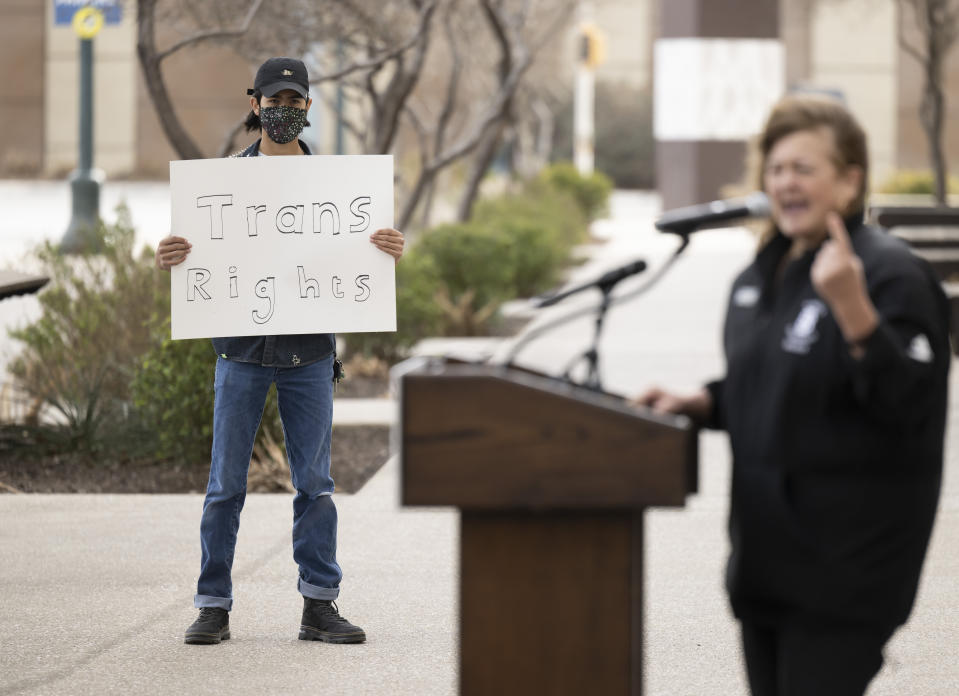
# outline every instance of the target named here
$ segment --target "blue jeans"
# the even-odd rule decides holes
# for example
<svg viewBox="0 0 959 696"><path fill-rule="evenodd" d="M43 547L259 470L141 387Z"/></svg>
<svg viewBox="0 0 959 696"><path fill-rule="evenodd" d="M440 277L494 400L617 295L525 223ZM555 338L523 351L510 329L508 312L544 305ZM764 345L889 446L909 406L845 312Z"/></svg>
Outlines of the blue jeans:
<svg viewBox="0 0 959 696"><path fill-rule="evenodd" d="M201 569L194 603L196 607L232 608L232 586L231 573L240 515L245 499L249 462L270 385L275 382L287 453L294 487L293 554L299 569L298 590L303 596L318 599L336 599L342 572L336 561L337 512L332 499L334 483L330 473L330 448L332 425L333 359L332 355L303 367L276 368L218 358L216 367L213 442L210 474L201 521Z"/></svg>

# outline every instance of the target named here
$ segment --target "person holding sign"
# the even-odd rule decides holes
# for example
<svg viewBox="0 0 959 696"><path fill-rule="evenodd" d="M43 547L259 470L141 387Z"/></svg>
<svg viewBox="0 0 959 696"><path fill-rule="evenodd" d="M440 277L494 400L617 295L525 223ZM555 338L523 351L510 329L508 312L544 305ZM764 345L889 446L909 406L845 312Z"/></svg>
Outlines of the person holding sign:
<svg viewBox="0 0 959 696"><path fill-rule="evenodd" d="M732 609L740 621L748 679L754 696L797 694L860 696L881 667L883 646L911 611L934 519L941 480L950 352L948 301L928 264L912 254L904 243L863 222L868 170L866 136L851 114L836 101L810 97L787 97L774 108L759 138L761 187L771 200L772 226L753 263L739 276L732 287L725 324L726 376L691 395L679 395L653 388L636 401L660 411L686 414L702 425L728 430L733 457L729 529L731 545L726 581Z"/></svg>
<svg viewBox="0 0 959 696"><path fill-rule="evenodd" d="M365 632L342 617L333 601L338 597L342 572L336 560L337 514L332 498L334 483L330 473L333 383L340 373L333 334L297 334L289 335L213 338L213 344L217 355L211 471L201 519L201 566L194 603L201 613L185 633L186 644L215 644L230 637L229 612L233 607L231 571L241 509L245 500L248 466L269 387L275 382L294 488L293 553L299 569L298 591L305 597L299 639L339 643L364 642ZM258 69L250 96L251 110L246 120L247 130L261 137L235 157L311 155L308 146L299 139L311 105L307 69L301 60L279 57L266 60ZM192 246L186 237L170 235L160 242L155 255L156 266L166 271L185 261ZM398 261L403 253L404 235L396 229L379 229L369 237L372 244Z"/></svg>

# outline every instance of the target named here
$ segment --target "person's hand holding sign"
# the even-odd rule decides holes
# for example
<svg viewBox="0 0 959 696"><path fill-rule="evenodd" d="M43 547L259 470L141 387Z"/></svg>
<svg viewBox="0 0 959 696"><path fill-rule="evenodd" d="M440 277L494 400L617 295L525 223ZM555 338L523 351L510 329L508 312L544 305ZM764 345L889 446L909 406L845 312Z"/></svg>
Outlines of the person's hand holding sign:
<svg viewBox="0 0 959 696"><path fill-rule="evenodd" d="M878 325L878 313L868 295L862 263L853 248L851 240L842 220L838 214L832 213L825 219L828 237L819 250L812 265L810 274L813 287L829 307L854 357L861 357L863 350L859 344L871 335Z"/></svg>
<svg viewBox="0 0 959 696"><path fill-rule="evenodd" d="M404 234L398 230L391 228L385 228L378 230L370 235L370 240L378 249L392 255L397 263L403 253L404 245Z"/></svg>
<svg viewBox="0 0 959 696"><path fill-rule="evenodd" d="M181 263L189 253L192 246L185 238L171 235L164 238L159 244L155 254L155 261L156 265L159 269L169 271L172 267Z"/></svg>

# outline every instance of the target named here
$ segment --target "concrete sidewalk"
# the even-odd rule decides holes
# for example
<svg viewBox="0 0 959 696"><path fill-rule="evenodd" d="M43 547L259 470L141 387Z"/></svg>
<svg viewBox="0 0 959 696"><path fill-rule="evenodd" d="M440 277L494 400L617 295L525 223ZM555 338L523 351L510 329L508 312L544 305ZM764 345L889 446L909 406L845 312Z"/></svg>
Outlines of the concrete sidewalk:
<svg viewBox="0 0 959 696"><path fill-rule="evenodd" d="M4 558L0 572L0 694L180 694L203 693L258 694L449 694L455 692L456 638L455 608L457 519L452 511L403 511L395 501L397 466L389 463L357 496L337 496L340 515L339 559L346 573L339 605L345 615L369 632L367 644L339 646L297 640L302 599L297 592L290 534L291 495L249 495L245 507L234 568L234 609L231 615L232 639L218 646L183 645L183 631L197 614L191 605L199 559L198 526L202 495L65 496L43 494L0 497L0 544Z"/></svg>
<svg viewBox="0 0 959 696"><path fill-rule="evenodd" d="M440 695L456 693L458 526L455 510L404 509L398 505L398 464L392 460L358 494L337 496L340 537L338 556L346 574L340 604L345 616L367 629L369 642L355 647L296 641L300 607L290 539L291 496L250 495L243 515L235 566L235 606L231 618L232 640L219 646L185 646L181 634L195 616L191 603L199 558L198 529L202 496L0 496L0 695L230 692L236 694L306 694ZM684 509L652 510L646 514L646 696L737 696L746 694L736 628L721 587L725 560L729 462L725 435L705 432L701 437L701 488ZM656 289L610 312L601 350L604 385L611 391L635 392L652 383L691 389L723 369L718 338L729 280L751 255L754 242L741 230L697 234L686 255ZM887 663L868 696L953 695L959 682L957 588L959 581L959 415L959 375L954 365L946 476L937 524L912 621L895 636L887 652ZM596 233L606 240L574 275L573 283L595 277L600 271L642 257L655 269L675 246L676 240L653 232L650 225L659 204L653 195L616 196L611 220L597 224ZM554 373L589 344L593 319L584 316L526 347L519 362ZM337 422L390 418L391 403L347 404L342 400ZM597 301L583 292L545 313L542 321ZM642 277L623 282L620 292L627 292L644 282Z"/></svg>

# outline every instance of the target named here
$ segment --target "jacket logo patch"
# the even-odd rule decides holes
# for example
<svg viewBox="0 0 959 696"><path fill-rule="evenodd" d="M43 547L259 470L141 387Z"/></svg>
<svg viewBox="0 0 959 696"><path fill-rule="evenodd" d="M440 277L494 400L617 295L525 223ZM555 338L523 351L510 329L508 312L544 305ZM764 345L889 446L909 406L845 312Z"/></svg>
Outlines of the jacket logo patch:
<svg viewBox="0 0 959 696"><path fill-rule="evenodd" d="M732 299L732 304L736 307L752 307L756 305L760 297L760 291L758 287L754 286L740 286L734 293Z"/></svg>
<svg viewBox="0 0 959 696"><path fill-rule="evenodd" d="M807 354L812 346L819 338L816 328L820 318L827 314L827 309L821 301L813 299L804 301L796 318L791 325L787 325L782 343L783 350L796 354Z"/></svg>
<svg viewBox="0 0 959 696"><path fill-rule="evenodd" d="M925 363L932 363L934 354L928 338L923 334L917 334L913 339L906 350L906 354L912 359L918 362Z"/></svg>

